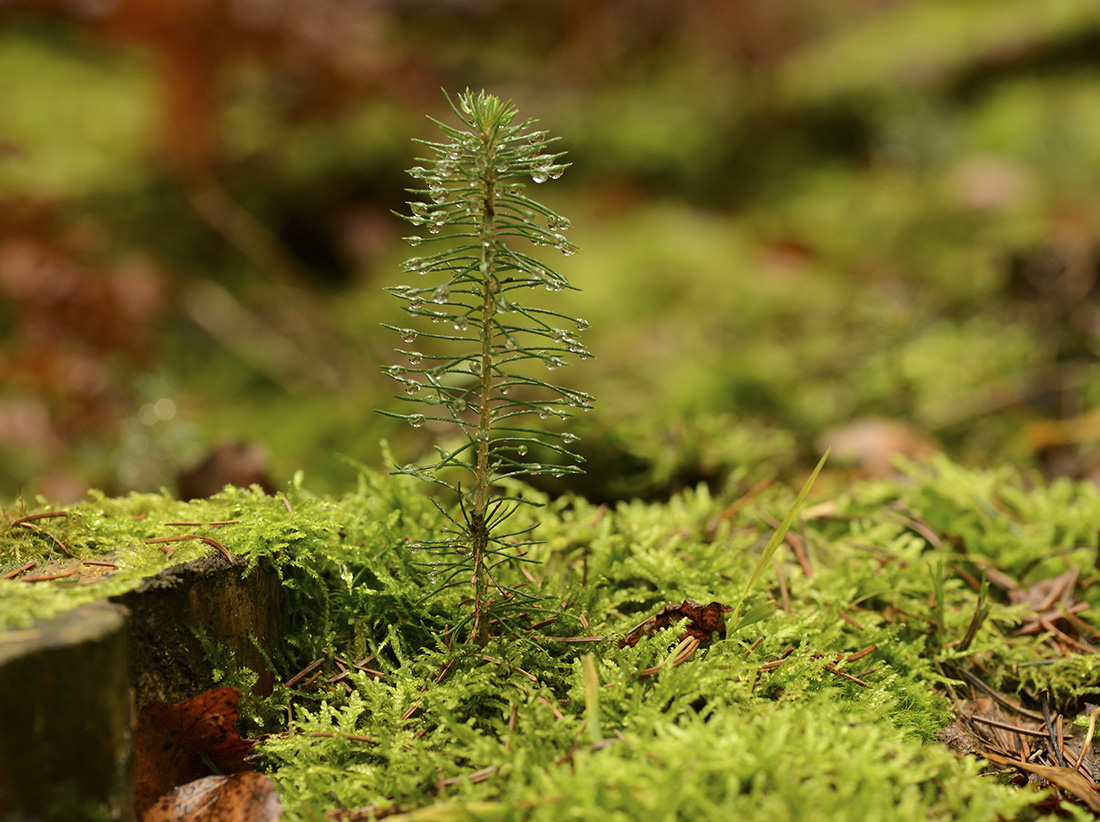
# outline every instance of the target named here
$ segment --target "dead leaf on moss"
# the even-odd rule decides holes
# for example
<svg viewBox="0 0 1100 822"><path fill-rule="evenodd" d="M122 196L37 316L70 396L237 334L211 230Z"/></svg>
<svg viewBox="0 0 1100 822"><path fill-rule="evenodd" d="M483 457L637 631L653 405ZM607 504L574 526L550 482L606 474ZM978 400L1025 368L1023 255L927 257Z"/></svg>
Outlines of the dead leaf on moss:
<svg viewBox="0 0 1100 822"><path fill-rule="evenodd" d="M141 822L271 822L282 818L281 804L273 783L267 776L253 772L244 772L229 776L208 776L183 785L164 796L144 814Z"/></svg>
<svg viewBox="0 0 1100 822"><path fill-rule="evenodd" d="M831 449L835 460L842 464L848 464L860 474L872 478L884 478L898 475L893 462L896 455L915 460L927 457L938 450L935 444L922 432L910 423L900 420L869 418L853 421L843 426L826 431L819 440L818 447Z"/></svg>
<svg viewBox="0 0 1100 822"><path fill-rule="evenodd" d="M1039 765L1024 761L1010 759L988 752L982 752L982 756L995 763L1019 769L1040 776L1061 789L1070 793L1079 799L1094 813L1100 813L1100 800L1092 783L1077 771L1071 768Z"/></svg>
<svg viewBox="0 0 1100 822"><path fill-rule="evenodd" d="M693 637L701 641L709 640L714 632L718 632L723 639L726 631L724 615L734 609L730 606L714 601L704 606L690 599L685 599L680 605L669 604L631 630L619 640L619 647L636 645L641 638L650 636L661 630L669 627L681 619L689 619L689 624L681 638Z"/></svg>
<svg viewBox="0 0 1100 822"><path fill-rule="evenodd" d="M139 816L160 797L176 787L210 774L209 764L222 773L233 773L247 769L244 758L252 749L253 742L242 738L237 730L239 691L220 686L173 706L155 702L143 709L138 718L134 741L134 764L135 806Z"/></svg>

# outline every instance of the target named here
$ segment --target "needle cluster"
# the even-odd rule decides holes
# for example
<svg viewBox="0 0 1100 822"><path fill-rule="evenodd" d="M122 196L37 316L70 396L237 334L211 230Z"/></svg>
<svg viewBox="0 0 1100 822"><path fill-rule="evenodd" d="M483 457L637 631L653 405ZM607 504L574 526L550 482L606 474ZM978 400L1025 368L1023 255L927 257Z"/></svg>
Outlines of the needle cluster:
<svg viewBox="0 0 1100 822"><path fill-rule="evenodd" d="M400 215L419 230L405 239L413 246L439 249L405 261L404 270L424 278L421 285L400 285L389 289L403 304L415 327L385 326L396 332L406 347L396 349L404 360L384 370L403 387L398 397L416 406L407 412L384 412L417 427L427 426L460 431L455 447L436 446L436 460L397 469L451 489L458 497L457 513L438 506L447 520L442 539L422 546L438 553L443 586L474 584L470 638L482 644L488 639L490 619L520 602L517 590L503 586L493 573L501 564L522 557L525 546L531 544L529 528L509 532L503 525L525 500L501 489L501 481L509 477L577 473L579 458L569 449L577 436L567 431L539 431L534 420L562 420L593 404L590 395L553 383L548 375L573 359L591 356L578 338L588 323L543 306L544 294L573 288L565 278L531 253L538 248L550 248L570 257L577 249L565 238L570 222L528 195L528 185L558 178L567 166L546 132L534 128L535 120L516 122L517 108L491 95L467 92L447 100L462 126L454 127L435 120L447 142L419 141L432 155L408 172L425 187L408 190L420 199L409 202L411 215Z"/></svg>

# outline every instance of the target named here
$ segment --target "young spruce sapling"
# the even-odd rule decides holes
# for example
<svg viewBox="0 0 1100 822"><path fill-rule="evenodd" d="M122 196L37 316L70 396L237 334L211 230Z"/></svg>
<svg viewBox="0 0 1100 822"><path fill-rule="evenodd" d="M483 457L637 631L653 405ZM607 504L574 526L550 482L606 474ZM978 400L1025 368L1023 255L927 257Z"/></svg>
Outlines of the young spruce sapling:
<svg viewBox="0 0 1100 822"><path fill-rule="evenodd" d="M580 472L578 456L569 449L575 434L536 430L532 420L566 419L577 407L586 410L593 404L590 395L553 383L547 375L565 364L569 357L591 356L577 338L588 324L540 305L541 290L556 292L572 288L566 279L532 254L531 246L552 248L569 257L577 250L563 235L571 223L528 195L530 184L558 178L567 166L546 132L534 128L535 120L516 122L517 108L489 94L466 92L447 100L462 126L456 128L435 120L447 142L418 141L432 154L409 172L427 188L408 189L423 199L410 202L411 216L402 216L419 230L405 239L413 246L431 245L439 250L405 261L404 270L424 278L420 284L389 288L419 327L385 326L396 332L407 347L396 349L405 361L386 368L386 373L403 385L398 398L417 405L407 413L381 412L420 427L428 423L451 427L460 434L453 449L437 445L434 462L397 469L452 490L459 500L457 513L435 503L446 520L441 538L421 546L437 553L442 587L473 583L473 611L455 630L470 624L470 639L481 644L488 640L490 620L522 605L520 592L501 584L494 572L529 546L532 527L509 531L503 525L526 500L501 488L501 481L514 476Z"/></svg>

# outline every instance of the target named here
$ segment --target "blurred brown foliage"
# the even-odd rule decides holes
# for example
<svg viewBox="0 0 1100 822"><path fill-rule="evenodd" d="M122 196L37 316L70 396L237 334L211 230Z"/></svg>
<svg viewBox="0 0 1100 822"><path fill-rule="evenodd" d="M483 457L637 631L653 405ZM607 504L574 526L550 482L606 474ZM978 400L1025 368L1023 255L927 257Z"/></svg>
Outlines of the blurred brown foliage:
<svg viewBox="0 0 1100 822"><path fill-rule="evenodd" d="M355 104L384 89L391 94L423 99L438 86L425 64L388 40L385 5L337 0L123 0L100 2L93 0L25 0L15 6L23 11L63 18L82 27L107 45L139 45L152 55L161 91L160 149L166 164L185 177L206 177L218 168L220 157L217 124L222 105L221 90L225 68L243 61L258 62L285 89L290 117L328 116Z"/></svg>
<svg viewBox="0 0 1100 822"><path fill-rule="evenodd" d="M545 98L581 126L570 152L595 212L620 212L653 193L684 197L706 208L749 210L755 196L802 188L806 170L832 164L850 169L886 168L884 148L928 143L920 129L936 129L937 110L912 107L910 96L924 95L954 109L1011 74L1091 60L1089 27L1040 26L1011 28L939 51L935 36L942 21L988 31L983 10L960 16L941 0L565 0L548 4L517 0L10 0L0 6L0 21L56 44L88 43L90 52L123 53L154 86L155 157L120 157L139 169L133 190L67 202L45 202L36 191L12 196L0 206L0 312L11 312L0 360L0 445L39 453L0 482L66 459L75 443L96 442L105 459L117 459L114 437L140 408L134 378L154 366L171 372L183 361L205 365L210 352L242 368L241 383L293 392L354 393L365 335L349 342L330 317L328 296L369 273L399 235L391 210L403 208L398 139L381 131L394 111L440 111L439 89L481 85L512 97ZM1058 359L1091 362L1097 315L1095 215L1091 204L1067 207L1040 250L1012 243L1010 280L1024 319L1054 326ZM907 59L885 65L871 91L859 69L861 52L828 62L837 75L816 98L791 92L803 57L841 41L865 22L908 20L924 7L945 14L926 18L930 40L917 49L904 24L891 29ZM1031 203L1044 181L1017 158L960 162L948 186L959 211L974 221ZM862 262L772 215L761 240L767 273L810 267L848 269L894 255L887 242ZM646 135L647 117L661 118L675 108L674 127ZM218 401L240 388L233 368L227 387L203 385ZM622 144L609 146L598 127L609 121L622 132ZM181 350L159 352L153 341L165 327ZM899 408L860 407L860 412L899 416ZM245 138L228 131L238 115L246 121ZM1071 404L1056 412L1070 419L1086 410ZM360 131L362 112L384 115ZM0 140L0 157L20 149ZM253 433L222 429L217 438Z"/></svg>
<svg viewBox="0 0 1100 822"><path fill-rule="evenodd" d="M257 305L249 306L264 333L284 334L316 364L339 362L339 343L317 343L331 336L301 288L310 276L221 185L232 175L220 136L229 73L242 66L258 68L286 121L334 118L379 95L419 110L431 109L453 73L469 74L478 61L502 47L515 57L514 70L535 86L595 86L616 82L622 71L665 52L689 52L716 65L731 61L750 66L767 66L806 38L818 19L815 0L779 5L759 0L698 0L672 5L654 0L530 4L516 0L392 2L381 0L16 0L0 10L0 20L50 23L100 48L135 50L149 66L158 91L156 159L185 192L193 210L184 218L213 230L271 279L299 288L295 317L305 331L287 332L279 316ZM13 317L0 359L0 378L8 396L0 405L0 444L36 451L58 461L81 439L110 439L136 410L133 375L158 363L153 328L160 313L196 303L189 284L173 285L173 262L152 243L145 249L156 261L110 249L109 229L82 211L81 205L41 200L33 192L5 203L0 211L0 296ZM223 343L253 332L235 322L214 334ZM362 205L341 204L335 215L368 213ZM211 192L219 194L219 209L210 209Z"/></svg>
<svg viewBox="0 0 1100 822"><path fill-rule="evenodd" d="M20 397L0 400L0 444L41 449L58 455L77 438L113 434L120 416L132 401L124 389L127 373L152 366L158 356L151 329L166 299L166 280L154 264L138 256L103 262L99 250L105 240L102 227L90 219L74 221L63 219L55 204L24 199L0 204L0 296L12 314L0 358L0 385Z"/></svg>

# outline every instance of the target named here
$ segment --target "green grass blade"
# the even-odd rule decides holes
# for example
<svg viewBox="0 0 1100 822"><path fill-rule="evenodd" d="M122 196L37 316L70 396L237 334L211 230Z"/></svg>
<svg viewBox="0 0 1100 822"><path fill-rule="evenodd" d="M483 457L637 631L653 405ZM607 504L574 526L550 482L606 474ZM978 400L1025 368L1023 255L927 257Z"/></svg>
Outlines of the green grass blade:
<svg viewBox="0 0 1100 822"><path fill-rule="evenodd" d="M829 455L827 450L804 485L795 501L785 517L771 537L762 552L729 620L729 624L737 626L740 612L746 598L771 562L773 556L786 534L802 506Z"/></svg>
<svg viewBox="0 0 1100 822"><path fill-rule="evenodd" d="M581 658L585 699L585 715L588 723L587 727L589 736L594 743L603 739L599 721L599 706L600 686L594 656L590 654L584 654Z"/></svg>

